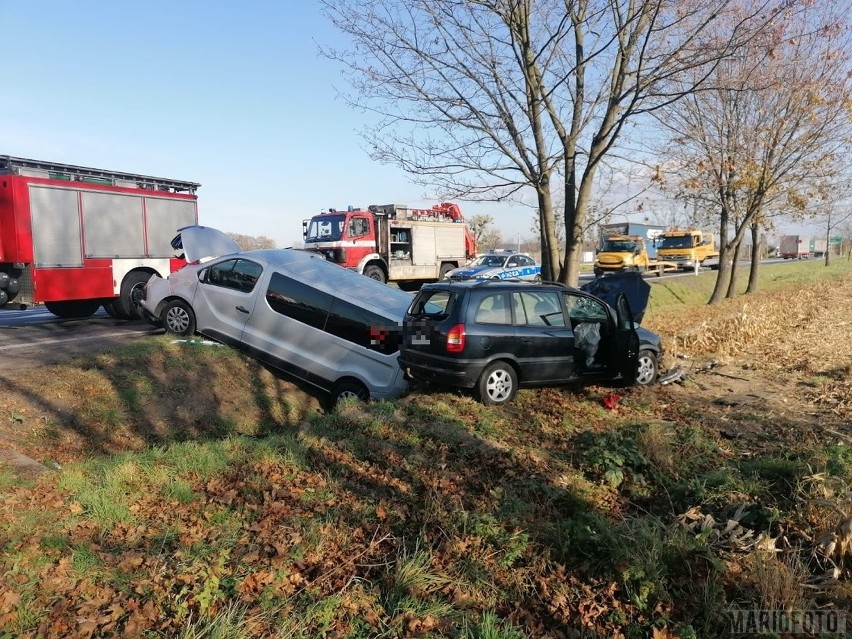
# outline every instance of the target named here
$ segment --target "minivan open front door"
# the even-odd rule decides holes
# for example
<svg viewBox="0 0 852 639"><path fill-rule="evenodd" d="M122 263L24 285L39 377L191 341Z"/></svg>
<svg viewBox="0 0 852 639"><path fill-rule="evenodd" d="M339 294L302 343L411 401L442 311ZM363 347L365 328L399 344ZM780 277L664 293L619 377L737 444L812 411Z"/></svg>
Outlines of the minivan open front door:
<svg viewBox="0 0 852 639"><path fill-rule="evenodd" d="M638 372L639 337L635 329L631 309L626 297L623 293L617 293L615 307L617 316L616 337L616 346L612 352L613 360L611 364L612 368L620 373L626 384L630 385L635 383Z"/></svg>

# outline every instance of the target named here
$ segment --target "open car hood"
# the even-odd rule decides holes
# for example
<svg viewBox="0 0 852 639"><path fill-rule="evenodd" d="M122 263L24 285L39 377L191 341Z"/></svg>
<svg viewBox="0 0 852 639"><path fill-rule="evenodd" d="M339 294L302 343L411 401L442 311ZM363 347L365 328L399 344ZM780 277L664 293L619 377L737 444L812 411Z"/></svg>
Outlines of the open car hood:
<svg viewBox="0 0 852 639"><path fill-rule="evenodd" d="M614 308L616 307L616 300L619 293L623 293L630 307L634 322L640 325L646 311L651 287L642 277L640 272L627 271L604 275L598 277L579 288L601 299Z"/></svg>
<svg viewBox="0 0 852 639"><path fill-rule="evenodd" d="M241 252L239 245L230 237L217 229L196 225L181 228L171 242L171 247L179 253L183 253L183 257L188 263L201 262L225 255Z"/></svg>

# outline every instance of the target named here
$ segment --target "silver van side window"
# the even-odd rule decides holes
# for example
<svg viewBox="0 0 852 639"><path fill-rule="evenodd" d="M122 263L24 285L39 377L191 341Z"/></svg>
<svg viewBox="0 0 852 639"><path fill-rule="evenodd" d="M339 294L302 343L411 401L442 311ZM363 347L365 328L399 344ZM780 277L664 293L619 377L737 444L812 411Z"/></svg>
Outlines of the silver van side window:
<svg viewBox="0 0 852 639"><path fill-rule="evenodd" d="M252 291L262 271L262 267L258 263L243 259L235 259L222 262L210 267L204 280L206 283L247 293Z"/></svg>
<svg viewBox="0 0 852 639"><path fill-rule="evenodd" d="M266 295L267 302L274 311L310 326L319 329L365 348L387 354L392 354L399 350L402 328L398 319L387 317L365 309L360 306L335 297L314 287L277 272L273 272Z"/></svg>
<svg viewBox="0 0 852 639"><path fill-rule="evenodd" d="M329 310L333 301L333 297L327 293L286 276L278 272L273 272L266 294L267 303L274 311L320 330L324 330Z"/></svg>

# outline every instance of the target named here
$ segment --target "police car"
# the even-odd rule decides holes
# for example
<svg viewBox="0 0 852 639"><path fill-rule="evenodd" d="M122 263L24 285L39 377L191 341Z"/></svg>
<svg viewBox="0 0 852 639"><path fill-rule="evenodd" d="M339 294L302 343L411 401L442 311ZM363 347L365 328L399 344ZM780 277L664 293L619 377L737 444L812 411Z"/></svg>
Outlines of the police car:
<svg viewBox="0 0 852 639"><path fill-rule="evenodd" d="M541 268L531 256L509 250L503 251L493 251L479 256L466 266L451 270L446 275L446 279L453 280L482 279L516 279L541 281Z"/></svg>

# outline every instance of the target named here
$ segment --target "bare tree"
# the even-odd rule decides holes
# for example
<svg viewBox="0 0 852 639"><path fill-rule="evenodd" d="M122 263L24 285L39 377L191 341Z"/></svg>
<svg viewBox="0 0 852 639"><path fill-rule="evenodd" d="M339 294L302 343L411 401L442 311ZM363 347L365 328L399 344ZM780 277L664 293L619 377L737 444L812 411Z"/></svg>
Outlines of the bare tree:
<svg viewBox="0 0 852 639"><path fill-rule="evenodd" d="M467 219L467 224L473 235L477 245L478 249L492 249L498 247L503 241L502 235L500 231L494 224L494 220L492 216L485 214L478 214Z"/></svg>
<svg viewBox="0 0 852 639"><path fill-rule="evenodd" d="M845 24L849 1L804 3L795 14L789 14L737 53L719 64L704 89L661 111L660 121L672 132L669 148L677 149L676 171L682 186L716 205L720 237L720 269L710 303L736 295L736 260L746 232L751 233L752 255L748 292L756 291L759 260L760 229L768 212L780 209L801 214L814 210L813 203L827 197L821 186L831 182L844 168L840 161L849 133L848 97L850 86L847 78L849 37Z"/></svg>
<svg viewBox="0 0 852 639"><path fill-rule="evenodd" d="M848 225L852 219L852 209L849 208L849 199L845 198L840 202L833 202L826 206L822 217L821 224L825 234L825 246L824 263L826 267L830 265L831 241L833 232L844 227L843 225Z"/></svg>
<svg viewBox="0 0 852 639"><path fill-rule="evenodd" d="M257 249L267 249L276 247L275 241L265 236L252 236L229 232L226 234L235 241L241 249L245 251Z"/></svg>
<svg viewBox="0 0 852 639"><path fill-rule="evenodd" d="M852 220L847 219L845 222L837 226L837 235L839 235L841 239L840 248L840 254L841 256L845 254L847 261L852 260Z"/></svg>
<svg viewBox="0 0 852 639"><path fill-rule="evenodd" d="M520 199L531 188L538 208L543 276L576 284L588 206L592 199L596 173L631 121L700 87L714 66L741 47L794 0L756 0L747 12L733 11L734 1L662 0L321 0L327 14L344 36L345 45L324 52L342 63L353 90L346 96L350 103L374 114L377 122L363 133L372 158L399 165L420 184L441 190L442 196L486 200ZM559 182L564 202L565 258L563 262L557 240L553 195Z"/></svg>

